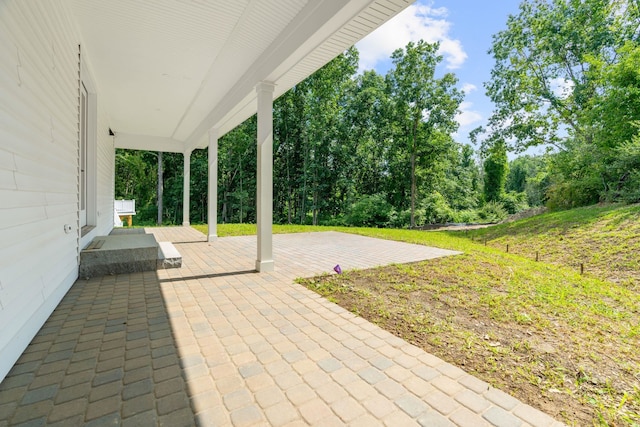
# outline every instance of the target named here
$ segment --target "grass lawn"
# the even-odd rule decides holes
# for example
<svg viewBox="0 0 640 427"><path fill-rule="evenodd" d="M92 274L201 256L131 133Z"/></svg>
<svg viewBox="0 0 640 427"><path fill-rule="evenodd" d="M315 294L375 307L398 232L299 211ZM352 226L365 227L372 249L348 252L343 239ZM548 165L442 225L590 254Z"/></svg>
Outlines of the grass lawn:
<svg viewBox="0 0 640 427"><path fill-rule="evenodd" d="M640 272L638 267L640 224L640 205L626 207L596 207L549 214L491 228L466 232L431 232L400 230L327 227L274 226L274 232L342 231L463 251L463 255L415 263L302 279L298 282L340 305L501 389L571 425L640 425ZM220 225L219 236L255 233L255 226ZM579 263L585 264L586 272L580 276ZM535 262L536 250L541 261Z"/></svg>

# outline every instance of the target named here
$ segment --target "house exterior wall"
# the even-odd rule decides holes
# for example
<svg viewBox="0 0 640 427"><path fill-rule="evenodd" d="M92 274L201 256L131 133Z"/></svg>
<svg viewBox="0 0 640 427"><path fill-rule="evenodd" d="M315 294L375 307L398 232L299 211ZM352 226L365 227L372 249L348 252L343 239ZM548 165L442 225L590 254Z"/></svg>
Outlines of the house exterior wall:
<svg viewBox="0 0 640 427"><path fill-rule="evenodd" d="M81 41L70 12L64 3L57 0L7 0L0 2L0 382L4 377L78 276L79 250L96 235L108 233L113 226L114 151L112 138L108 134L108 117L100 105L99 93L93 85L95 149L89 163L95 171L93 186L95 229L82 237L79 225L79 47Z"/></svg>

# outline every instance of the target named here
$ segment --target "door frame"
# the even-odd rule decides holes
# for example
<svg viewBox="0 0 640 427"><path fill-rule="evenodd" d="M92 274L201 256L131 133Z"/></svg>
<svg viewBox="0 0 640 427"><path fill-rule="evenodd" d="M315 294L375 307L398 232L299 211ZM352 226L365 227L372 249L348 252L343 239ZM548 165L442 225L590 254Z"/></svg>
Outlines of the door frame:
<svg viewBox="0 0 640 427"><path fill-rule="evenodd" d="M98 211L97 206L97 97L96 86L81 50L80 51L79 109L78 168L78 218L81 237L97 226ZM83 112L83 95L87 96L84 105L86 109ZM83 135L85 139L83 148Z"/></svg>

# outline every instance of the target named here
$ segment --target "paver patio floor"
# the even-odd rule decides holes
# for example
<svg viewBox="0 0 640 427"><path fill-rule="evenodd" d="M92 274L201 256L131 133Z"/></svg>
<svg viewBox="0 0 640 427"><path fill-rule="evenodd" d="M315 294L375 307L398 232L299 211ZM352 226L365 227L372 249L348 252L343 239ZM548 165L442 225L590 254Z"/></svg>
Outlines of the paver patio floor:
<svg viewBox="0 0 640 427"><path fill-rule="evenodd" d="M498 426L561 426L559 422L332 303L296 283L292 279L331 271L336 263L346 269L415 261L452 254L448 251L333 232L274 236L275 273L254 273L256 236L223 238L208 244L197 230L186 227L147 229L161 241L172 241L185 259L181 269L101 277L76 282L0 386L0 426L26 425L151 426L347 425Z"/></svg>

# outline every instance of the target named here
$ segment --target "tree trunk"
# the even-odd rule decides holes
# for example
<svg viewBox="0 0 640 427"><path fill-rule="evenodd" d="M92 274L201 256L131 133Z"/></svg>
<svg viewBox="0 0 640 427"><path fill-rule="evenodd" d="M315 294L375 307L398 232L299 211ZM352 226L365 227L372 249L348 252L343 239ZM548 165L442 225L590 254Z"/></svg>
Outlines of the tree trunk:
<svg viewBox="0 0 640 427"><path fill-rule="evenodd" d="M416 227L415 220L415 210L416 188L416 182L415 159L416 155L413 151L411 154L411 196L410 219L410 228L412 229Z"/></svg>
<svg viewBox="0 0 640 427"><path fill-rule="evenodd" d="M412 229L416 227L415 218L415 205L417 189L416 186L416 163L417 147L416 138L417 134L418 120L414 120L412 135L411 156L411 197L410 220L410 228Z"/></svg>
<svg viewBox="0 0 640 427"><path fill-rule="evenodd" d="M313 187L313 193L312 198L313 202L312 211L312 224L313 226L317 226L317 218L318 194L318 186L317 173L317 169L314 168Z"/></svg>

